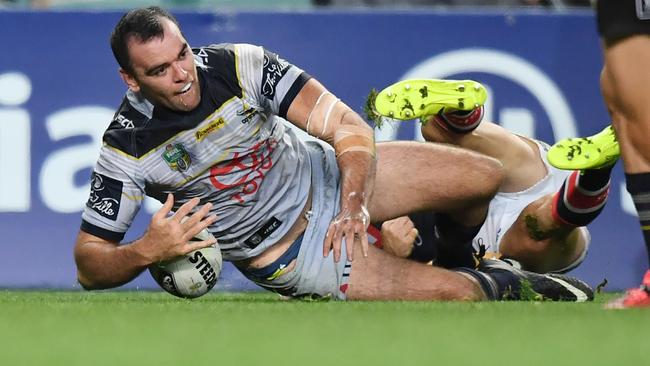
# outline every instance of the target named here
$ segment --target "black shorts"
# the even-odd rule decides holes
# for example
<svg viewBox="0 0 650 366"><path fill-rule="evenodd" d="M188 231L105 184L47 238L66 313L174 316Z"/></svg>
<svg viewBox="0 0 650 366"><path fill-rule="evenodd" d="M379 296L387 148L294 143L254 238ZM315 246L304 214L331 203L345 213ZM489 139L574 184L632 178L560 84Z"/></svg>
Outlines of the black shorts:
<svg viewBox="0 0 650 366"><path fill-rule="evenodd" d="M650 34L650 0L597 0L597 12L598 30L602 38L610 45L615 42L634 35L643 34Z"/></svg>

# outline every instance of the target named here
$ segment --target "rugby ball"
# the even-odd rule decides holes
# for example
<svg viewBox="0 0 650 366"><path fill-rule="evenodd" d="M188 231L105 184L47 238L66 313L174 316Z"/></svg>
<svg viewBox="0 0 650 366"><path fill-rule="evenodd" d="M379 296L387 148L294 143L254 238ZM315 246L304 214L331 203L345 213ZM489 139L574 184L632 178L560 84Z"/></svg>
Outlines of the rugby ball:
<svg viewBox="0 0 650 366"><path fill-rule="evenodd" d="M151 275L161 288L172 295L183 298L197 298L209 292L216 284L222 268L222 259L221 252L217 243L215 245L194 251L182 256L166 261L150 265L148 269ZM210 232L205 229L191 240L198 241L214 238Z"/></svg>

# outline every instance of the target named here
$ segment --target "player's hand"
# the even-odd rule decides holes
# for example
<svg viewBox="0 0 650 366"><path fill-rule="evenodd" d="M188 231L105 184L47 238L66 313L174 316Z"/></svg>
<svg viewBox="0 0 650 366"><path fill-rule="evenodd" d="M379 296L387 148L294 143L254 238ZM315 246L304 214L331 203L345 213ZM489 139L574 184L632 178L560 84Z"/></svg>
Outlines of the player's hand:
<svg viewBox="0 0 650 366"><path fill-rule="evenodd" d="M340 262L342 242L344 238L346 242L346 252L348 260L352 261L354 244L357 239L361 242L362 253L365 258L368 254L368 240L366 231L370 221L369 214L361 199L348 199L347 204L342 206L342 210L334 219L331 223L328 229L323 246L323 256L327 257L332 250L334 254L334 262Z"/></svg>
<svg viewBox="0 0 650 366"><path fill-rule="evenodd" d="M173 195L168 193L167 200L159 210L153 215L148 228L140 242L140 251L153 263L159 262L189 253L195 250L207 247L216 243L215 238L201 241L189 241L204 229L214 223L217 219L216 215L207 216L210 211L211 203L207 203L193 213L192 212L199 203L199 198L194 198L184 204L174 213L170 215L174 200Z"/></svg>
<svg viewBox="0 0 650 366"><path fill-rule="evenodd" d="M381 227L381 237L383 249L389 253L402 258L407 258L411 253L413 248L413 244L417 238L418 232L413 223L406 215L398 218L384 222Z"/></svg>

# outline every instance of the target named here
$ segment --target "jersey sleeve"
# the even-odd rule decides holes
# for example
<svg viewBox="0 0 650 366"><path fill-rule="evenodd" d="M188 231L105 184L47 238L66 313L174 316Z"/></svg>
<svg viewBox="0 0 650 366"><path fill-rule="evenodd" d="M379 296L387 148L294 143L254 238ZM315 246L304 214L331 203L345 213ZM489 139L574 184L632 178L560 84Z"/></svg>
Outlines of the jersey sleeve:
<svg viewBox="0 0 650 366"><path fill-rule="evenodd" d="M144 198L144 184L143 179L139 178L137 160L124 155L105 144L101 150L99 158L92 174L90 193L82 214L81 230L115 243L121 241L131 224L141 205Z"/></svg>
<svg viewBox="0 0 650 366"><path fill-rule="evenodd" d="M244 96L256 100L259 104L267 107L275 114L285 119L289 107L296 96L311 76L298 67L286 61L276 54L261 47L248 44L236 44L235 49L238 73Z"/></svg>

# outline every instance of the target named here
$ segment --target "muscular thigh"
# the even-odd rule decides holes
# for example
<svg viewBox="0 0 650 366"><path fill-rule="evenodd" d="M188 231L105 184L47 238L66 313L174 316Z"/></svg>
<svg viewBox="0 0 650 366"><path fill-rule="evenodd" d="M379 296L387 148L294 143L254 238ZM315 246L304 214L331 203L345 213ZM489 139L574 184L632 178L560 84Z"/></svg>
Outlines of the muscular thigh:
<svg viewBox="0 0 650 366"><path fill-rule="evenodd" d="M377 171L373 194L369 202L369 210L374 221L383 221L417 211L428 210L441 211L458 210L489 200L499 187L502 176L500 164L496 160L471 151L446 145L408 141L397 141L377 144Z"/></svg>
<svg viewBox="0 0 650 366"><path fill-rule="evenodd" d="M601 84L604 98L611 113L617 134L619 135L626 171L631 173L650 170L650 159L643 156L650 156L650 149L646 143L646 137L650 135L650 81L650 35L637 35L625 39L605 48L605 67L603 71Z"/></svg>

